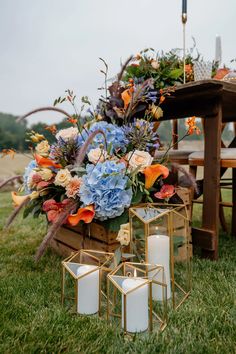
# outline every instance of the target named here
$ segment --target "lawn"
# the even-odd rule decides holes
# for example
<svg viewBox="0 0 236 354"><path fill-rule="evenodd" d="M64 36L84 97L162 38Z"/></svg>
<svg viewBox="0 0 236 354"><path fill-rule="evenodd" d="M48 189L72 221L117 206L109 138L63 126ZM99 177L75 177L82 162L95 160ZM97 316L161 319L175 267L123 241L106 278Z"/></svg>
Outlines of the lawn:
<svg viewBox="0 0 236 354"><path fill-rule="evenodd" d="M71 314L60 305L60 266L61 258L49 250L37 266L33 260L33 255L45 232L46 226L43 218L37 220L30 218L23 220L20 215L8 231L3 230L4 223L11 210L11 203L8 193L0 193L0 200L0 316L0 353L128 353L172 353L176 354L187 353L220 353L236 353L236 242L231 237L221 233L220 242L220 257L218 262L213 262L195 257L193 261L193 289L190 298L176 311L170 313L168 326L162 334L140 335L133 337L124 337L121 331L117 328L107 324L105 320L94 317L84 317ZM194 215L196 222L199 218L199 206Z"/></svg>

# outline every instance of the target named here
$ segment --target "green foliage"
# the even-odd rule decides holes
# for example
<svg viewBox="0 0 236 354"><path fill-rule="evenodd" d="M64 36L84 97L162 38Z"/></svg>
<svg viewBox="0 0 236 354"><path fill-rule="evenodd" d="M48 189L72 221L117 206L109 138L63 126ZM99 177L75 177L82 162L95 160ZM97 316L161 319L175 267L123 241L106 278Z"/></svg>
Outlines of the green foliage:
<svg viewBox="0 0 236 354"><path fill-rule="evenodd" d="M114 232L118 232L120 228L120 225L123 224L127 223L128 221L129 216L128 215L128 211L126 210L123 214L117 217L106 220L101 223L109 230Z"/></svg>
<svg viewBox="0 0 236 354"><path fill-rule="evenodd" d="M0 113L0 150L5 149L12 148L19 151L23 151L27 149L27 144L25 141L26 124L25 122L17 123L16 120L17 117L14 116L9 114Z"/></svg>
<svg viewBox="0 0 236 354"><path fill-rule="evenodd" d="M156 89L161 89L183 83L183 71L184 69L183 60L180 54L180 50L174 49L166 53L162 52L156 53L152 50L147 50L141 51L139 59L138 57L138 63L132 63L126 67L123 79L127 81L131 78L141 78L144 80L151 78L154 80L154 85ZM190 49L186 57L186 64L190 64L192 66L194 60L199 60L199 56L198 51L194 56L195 43L192 49ZM193 72L187 74L187 81L193 81Z"/></svg>
<svg viewBox="0 0 236 354"><path fill-rule="evenodd" d="M193 257L193 291L188 300L176 311L170 311L167 328L160 334L153 333L149 336L144 334L124 337L118 325L108 325L105 316L101 319L96 316L81 316L73 314L60 304L61 278L60 272L62 259L49 250L37 266L33 260L33 256L46 231L46 225L45 218L41 217L37 220L30 218L24 221L19 217L8 231L2 229L12 207L8 193L0 193L0 246L1 250L0 265L0 331L1 335L0 348L0 353L83 353L112 354L127 353L142 354L159 353L224 354L235 353L236 321L235 301L236 295L236 279L235 275L236 253L235 241L230 237L221 233L220 242L220 256L218 261L214 262ZM198 205L195 211L195 223L200 219L200 209Z"/></svg>
<svg viewBox="0 0 236 354"><path fill-rule="evenodd" d="M28 129L27 124L25 121L21 122L16 122L17 117L9 114L0 113L0 151L3 149L7 149L12 148L18 151L22 152L27 150L30 144L26 140L26 132L33 130L40 134L43 134L50 143L55 139L53 135L47 130L45 130L46 124L40 122L32 125ZM56 126L58 130L70 127L72 125L67 122L66 118L58 122Z"/></svg>

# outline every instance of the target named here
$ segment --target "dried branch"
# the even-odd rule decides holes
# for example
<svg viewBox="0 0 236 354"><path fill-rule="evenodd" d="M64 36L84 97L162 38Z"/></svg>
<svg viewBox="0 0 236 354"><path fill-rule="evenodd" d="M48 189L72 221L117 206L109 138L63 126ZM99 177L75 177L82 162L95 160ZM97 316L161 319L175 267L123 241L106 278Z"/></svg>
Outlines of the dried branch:
<svg viewBox="0 0 236 354"><path fill-rule="evenodd" d="M56 233L63 224L68 216L74 209L76 205L76 203L75 201L71 201L71 202L60 214L57 220L50 225L47 233L39 247L35 255L35 262L38 262L39 260L43 255L51 240Z"/></svg>
<svg viewBox="0 0 236 354"><path fill-rule="evenodd" d="M39 108L29 112L26 114L20 117L18 117L16 121L19 122L23 120L33 114L44 111L53 111L61 113L70 119L72 119L71 115L70 115L65 111L59 108L53 107L41 107L43 108Z"/></svg>
<svg viewBox="0 0 236 354"><path fill-rule="evenodd" d="M171 163L171 166L177 171L178 171L182 172L185 177L185 182L186 186L193 187L196 192L198 192L198 189L196 181L192 174L188 173L185 168L184 168L180 165L176 163Z"/></svg>
<svg viewBox="0 0 236 354"><path fill-rule="evenodd" d="M7 229L11 224L19 213L23 207L24 207L29 203L30 199L30 197L26 198L18 207L16 207L8 219L5 226L5 229Z"/></svg>
<svg viewBox="0 0 236 354"><path fill-rule="evenodd" d="M75 165L79 165L80 166L83 161L87 151L88 147L92 142L94 138L97 134L102 134L104 136L106 151L107 149L107 145L105 133L101 130L96 130L88 136L88 137L81 148L80 149L78 155L76 159L76 161Z"/></svg>
<svg viewBox="0 0 236 354"><path fill-rule="evenodd" d="M6 185L7 184L14 180L21 179L22 177L22 175L16 175L14 176L9 178L5 180L1 183L0 184L0 189Z"/></svg>
<svg viewBox="0 0 236 354"><path fill-rule="evenodd" d="M133 55L131 55L125 62L122 67L120 73L118 75L117 80L118 85L119 83L122 78L124 72L126 68L129 63L133 58Z"/></svg>

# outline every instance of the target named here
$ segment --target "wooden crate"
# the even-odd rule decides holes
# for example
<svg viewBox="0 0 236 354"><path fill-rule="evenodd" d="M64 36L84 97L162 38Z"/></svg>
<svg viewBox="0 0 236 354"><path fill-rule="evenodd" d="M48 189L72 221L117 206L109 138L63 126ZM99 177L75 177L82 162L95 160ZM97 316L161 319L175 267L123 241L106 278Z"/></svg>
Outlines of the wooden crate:
<svg viewBox="0 0 236 354"><path fill-rule="evenodd" d="M87 249L93 249L108 252L114 252L120 244L113 238L116 242L111 243L111 238L108 237L109 232L105 232L105 228L101 228L101 225L98 224L98 228L95 223L91 223L91 228L93 231L97 230L96 238L91 236L91 234L86 236L83 235L83 230L81 226L71 227L64 226L60 228L60 229L54 237L54 238L51 242L51 247L59 254L66 257L70 255L72 251L77 251L84 248ZM109 238L108 242L105 240ZM101 234L98 232L101 231Z"/></svg>
<svg viewBox="0 0 236 354"><path fill-rule="evenodd" d="M79 223L76 227L71 227L67 225L60 228L60 229L54 237L54 238L51 242L51 247L59 254L66 257L70 255L72 251L77 251L83 248L99 250L107 252L114 252L119 246L119 242L116 242L117 232L108 231L101 223L97 222L92 222L89 227L85 227ZM186 205L189 218L191 214L191 194L189 189L185 188L177 188L177 193ZM187 250L185 245L178 248L178 254L176 257L177 260L185 260L187 256ZM192 256L192 247L189 247L189 255ZM189 228L189 235L191 231Z"/></svg>

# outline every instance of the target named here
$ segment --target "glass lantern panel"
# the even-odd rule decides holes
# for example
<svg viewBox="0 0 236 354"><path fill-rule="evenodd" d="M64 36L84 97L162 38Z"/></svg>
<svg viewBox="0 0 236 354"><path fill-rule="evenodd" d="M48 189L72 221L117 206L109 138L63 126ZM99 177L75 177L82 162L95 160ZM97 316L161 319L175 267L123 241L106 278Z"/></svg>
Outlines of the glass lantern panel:
<svg viewBox="0 0 236 354"><path fill-rule="evenodd" d="M143 222L149 222L155 218L159 217L162 213L166 211L167 210L158 209L151 207L147 207L143 208L139 208L135 209L136 212L140 218Z"/></svg>
<svg viewBox="0 0 236 354"><path fill-rule="evenodd" d="M77 277L77 272L79 268L81 265L77 263L67 262L65 265L67 269L68 269L72 272L74 277Z"/></svg>

